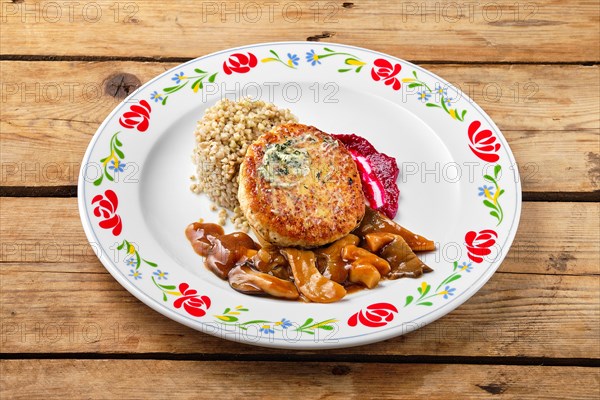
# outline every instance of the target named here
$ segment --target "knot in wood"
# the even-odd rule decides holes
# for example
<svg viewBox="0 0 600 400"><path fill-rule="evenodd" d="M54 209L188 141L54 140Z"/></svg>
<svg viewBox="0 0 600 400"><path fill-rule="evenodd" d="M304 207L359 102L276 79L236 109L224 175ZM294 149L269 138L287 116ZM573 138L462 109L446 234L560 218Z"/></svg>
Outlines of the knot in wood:
<svg viewBox="0 0 600 400"><path fill-rule="evenodd" d="M123 99L129 95L134 91L141 86L141 82L135 75L127 73L117 73L107 78L105 85L105 93L110 96L121 99Z"/></svg>

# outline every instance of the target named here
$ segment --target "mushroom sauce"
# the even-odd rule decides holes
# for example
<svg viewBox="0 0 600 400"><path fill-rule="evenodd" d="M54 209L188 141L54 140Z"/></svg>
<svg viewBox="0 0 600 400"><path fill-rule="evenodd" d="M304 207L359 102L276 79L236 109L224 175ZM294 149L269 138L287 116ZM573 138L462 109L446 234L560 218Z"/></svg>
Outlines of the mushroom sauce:
<svg viewBox="0 0 600 400"><path fill-rule="evenodd" d="M306 250L288 247L280 248L269 245L261 246L245 233L237 232L226 234L220 225L209 223L192 223L186 229L186 235L196 253L203 257L205 266L221 279L227 280L232 288L243 293L253 295L263 295L286 299L325 303L338 301L347 294L363 288L371 289L377 286L381 279L415 278L433 270L418 259L413 251L426 251L436 249L433 242L407 230L377 211L368 208L359 226L350 234L328 245L316 249Z"/></svg>

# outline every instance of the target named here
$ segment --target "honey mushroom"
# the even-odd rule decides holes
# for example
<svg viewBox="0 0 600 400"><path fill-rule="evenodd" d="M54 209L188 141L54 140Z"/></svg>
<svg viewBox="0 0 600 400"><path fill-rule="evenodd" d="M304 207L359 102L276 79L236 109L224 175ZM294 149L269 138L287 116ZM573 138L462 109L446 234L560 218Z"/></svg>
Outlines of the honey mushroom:
<svg viewBox="0 0 600 400"><path fill-rule="evenodd" d="M341 257L345 262L350 262L349 280L350 282L362 284L370 289L377 286L382 276L386 276L391 270L389 263L384 259L366 250L355 245L347 245L342 248Z"/></svg>
<svg viewBox="0 0 600 400"><path fill-rule="evenodd" d="M360 240L356 235L350 234L324 248L315 250L315 254L317 257L317 261L319 268L322 272L323 276L341 284L346 281L348 277L348 271L346 267L348 263L342 259L341 253L344 246L351 245L359 245Z"/></svg>
<svg viewBox="0 0 600 400"><path fill-rule="evenodd" d="M252 258L253 264L255 268L261 272L267 273L280 266L285 266L287 263L286 259L281 254L278 248L273 246L266 246L259 249L256 254Z"/></svg>
<svg viewBox="0 0 600 400"><path fill-rule="evenodd" d="M295 283L298 289L305 297L311 301L321 303L329 303L337 301L343 298L346 294L345 288L341 285L323 276L318 270L316 266L316 260L314 252L306 250L301 250L293 248L285 248L280 250L287 260L291 268Z"/></svg>
<svg viewBox="0 0 600 400"><path fill-rule="evenodd" d="M299 297L298 291L293 283L262 272L257 271L246 265L240 265L235 267L229 272L228 277L229 283L232 288L243 293L252 294L267 294L276 297L294 300Z"/></svg>
<svg viewBox="0 0 600 400"><path fill-rule="evenodd" d="M205 264L210 270L222 279L226 279L231 269L255 254L259 247L247 234L240 232L235 232L230 234L224 235L217 237L209 236L208 239L212 246L207 253L206 257Z"/></svg>
<svg viewBox="0 0 600 400"><path fill-rule="evenodd" d="M363 239L368 234L378 232L383 232L400 235L412 251L430 251L435 250L435 243L432 241L420 235L414 233L395 222L380 212L376 210L366 207L365 211L365 215L357 228L352 232Z"/></svg>
<svg viewBox="0 0 600 400"><path fill-rule="evenodd" d="M365 239L365 247L370 251L378 254L389 263L391 270L387 276L390 279L397 279L403 277L408 277L415 278L420 277L423 273L432 271L432 269L426 265L419 259L400 235L384 232L375 232L366 234Z"/></svg>
<svg viewBox="0 0 600 400"><path fill-rule="evenodd" d="M289 270L287 261L284 256L280 253L279 248L270 245L261 248L251 259L253 265L258 271L266 273L282 279L290 281L292 280L292 276Z"/></svg>

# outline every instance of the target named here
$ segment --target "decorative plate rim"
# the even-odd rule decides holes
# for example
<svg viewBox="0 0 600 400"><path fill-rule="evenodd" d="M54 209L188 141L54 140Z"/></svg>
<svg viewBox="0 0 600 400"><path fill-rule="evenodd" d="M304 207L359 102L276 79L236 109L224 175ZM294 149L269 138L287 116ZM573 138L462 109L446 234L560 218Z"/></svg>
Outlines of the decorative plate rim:
<svg viewBox="0 0 600 400"><path fill-rule="evenodd" d="M332 342L297 341L291 343L287 340L257 341L249 341L238 337L226 339L242 343L258 345L267 347L300 349L320 349L349 347L363 345L381 341L410 332L434 321L454 310L478 292L497 270L506 257L516 235L520 220L522 204L518 166L511 150L501 131L482 108L461 91L461 94L479 114L479 118L496 133L497 138L501 143L517 178L514 183L515 209L508 233L501 247L505 249L476 280L459 295L449 301L430 311L417 317L407 327L393 326L384 327L370 333L353 336L344 336L342 341ZM402 59L380 52L359 47L336 43L294 41L288 42L284 41L252 44L219 51L199 57L176 66L154 77L128 96L112 110L95 132L83 156L82 169L89 162L94 148L107 126L126 107L131 105L130 101L142 90L148 88L161 79L187 66L212 57L259 47L288 45L293 46L310 46L323 48L328 46L369 53L410 67L423 72L454 88L450 83L428 70ZM110 274L127 290L150 308L169 318L193 329L219 337L215 332L207 328L206 322L193 319L177 312L159 302L128 279L111 260L104 257L98 257ZM84 231L90 243L101 243L87 214L91 206L86 202L85 189L85 174L80 171L78 182L78 207Z"/></svg>

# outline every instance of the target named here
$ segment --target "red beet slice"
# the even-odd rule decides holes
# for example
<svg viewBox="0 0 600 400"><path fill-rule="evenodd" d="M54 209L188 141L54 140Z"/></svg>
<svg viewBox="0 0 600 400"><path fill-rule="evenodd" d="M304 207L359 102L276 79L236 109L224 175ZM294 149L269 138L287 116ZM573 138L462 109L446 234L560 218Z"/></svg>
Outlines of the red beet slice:
<svg viewBox="0 0 600 400"><path fill-rule="evenodd" d="M399 174L399 169L395 158L387 156L385 153L378 152L370 142L364 138L354 134L333 134L332 136L339 140L350 152L357 165L361 178L363 190L371 208L379 210L389 217L393 219L397 213L398 207L399 190L396 181Z"/></svg>

